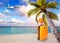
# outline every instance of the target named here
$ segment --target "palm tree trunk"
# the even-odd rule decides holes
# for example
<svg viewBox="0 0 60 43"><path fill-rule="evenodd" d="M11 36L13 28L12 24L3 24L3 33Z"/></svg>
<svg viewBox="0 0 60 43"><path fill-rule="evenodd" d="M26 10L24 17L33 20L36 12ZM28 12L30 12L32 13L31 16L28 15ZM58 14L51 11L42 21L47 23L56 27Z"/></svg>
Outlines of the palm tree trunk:
<svg viewBox="0 0 60 43"><path fill-rule="evenodd" d="M49 23L50 27L52 31L52 34L53 32L58 42L59 43L60 43L60 33L58 33L57 29L54 24L52 20L50 19L48 14L46 12L46 16Z"/></svg>
<svg viewBox="0 0 60 43"><path fill-rule="evenodd" d="M46 16L49 24L53 34L53 32L57 33L58 32L52 20L50 19L48 14L46 12Z"/></svg>

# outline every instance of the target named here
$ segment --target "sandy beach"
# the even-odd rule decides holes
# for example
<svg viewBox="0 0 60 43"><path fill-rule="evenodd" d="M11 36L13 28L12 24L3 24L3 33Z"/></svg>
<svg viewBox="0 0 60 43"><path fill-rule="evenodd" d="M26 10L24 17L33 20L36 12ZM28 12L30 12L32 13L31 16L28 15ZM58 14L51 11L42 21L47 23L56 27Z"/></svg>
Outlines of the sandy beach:
<svg viewBox="0 0 60 43"><path fill-rule="evenodd" d="M37 40L37 34L16 34L4 35L0 35L0 43L57 43L57 41L54 36L50 33L49 32L48 39L44 41L41 41Z"/></svg>

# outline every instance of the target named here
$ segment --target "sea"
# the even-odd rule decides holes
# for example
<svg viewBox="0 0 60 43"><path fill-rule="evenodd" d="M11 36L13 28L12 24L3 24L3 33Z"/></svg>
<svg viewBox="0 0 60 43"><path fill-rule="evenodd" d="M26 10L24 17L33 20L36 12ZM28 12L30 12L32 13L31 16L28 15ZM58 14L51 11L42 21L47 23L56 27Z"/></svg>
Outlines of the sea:
<svg viewBox="0 0 60 43"><path fill-rule="evenodd" d="M37 33L37 27L35 26L0 26L0 34L33 34ZM56 26L57 29L60 33L60 26ZM52 32L49 26L48 31L50 34Z"/></svg>

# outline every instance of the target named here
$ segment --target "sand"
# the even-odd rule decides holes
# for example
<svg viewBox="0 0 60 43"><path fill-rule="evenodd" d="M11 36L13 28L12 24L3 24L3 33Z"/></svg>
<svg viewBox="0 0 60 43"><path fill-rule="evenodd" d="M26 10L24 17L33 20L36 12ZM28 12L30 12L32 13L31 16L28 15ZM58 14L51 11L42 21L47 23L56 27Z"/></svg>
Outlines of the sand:
<svg viewBox="0 0 60 43"><path fill-rule="evenodd" d="M54 34L53 36L50 32L47 39L48 40L42 41L37 40L37 34L16 34L4 35L0 35L0 43L57 43L57 41L55 37L54 38Z"/></svg>

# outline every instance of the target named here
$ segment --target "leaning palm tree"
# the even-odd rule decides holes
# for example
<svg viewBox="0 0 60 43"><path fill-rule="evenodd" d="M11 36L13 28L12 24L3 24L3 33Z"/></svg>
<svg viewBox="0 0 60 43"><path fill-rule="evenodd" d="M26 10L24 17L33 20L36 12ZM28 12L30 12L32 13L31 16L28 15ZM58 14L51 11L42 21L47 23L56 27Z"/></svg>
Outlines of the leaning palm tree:
<svg viewBox="0 0 60 43"><path fill-rule="evenodd" d="M39 15L43 12L44 13L42 17L44 21L44 23L47 27L48 23L49 22L50 27L55 34L55 35L58 39L59 40L58 36L56 36L58 32L52 20L58 20L58 18L56 14L52 12L50 12L46 9L52 8L50 9L59 9L57 7L58 3L54 1L52 2L48 2L45 0L37 0L36 2L32 2L28 1L29 3L35 7L35 8L32 9L28 11L28 17L32 16L34 13L36 15L36 19L35 17L37 23L38 23L37 19ZM48 22L47 23L47 21L48 21Z"/></svg>

